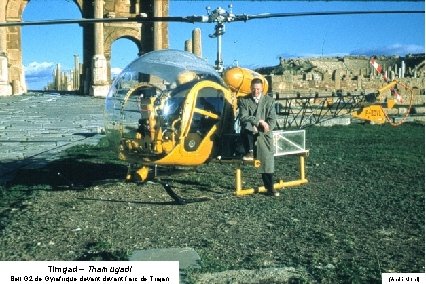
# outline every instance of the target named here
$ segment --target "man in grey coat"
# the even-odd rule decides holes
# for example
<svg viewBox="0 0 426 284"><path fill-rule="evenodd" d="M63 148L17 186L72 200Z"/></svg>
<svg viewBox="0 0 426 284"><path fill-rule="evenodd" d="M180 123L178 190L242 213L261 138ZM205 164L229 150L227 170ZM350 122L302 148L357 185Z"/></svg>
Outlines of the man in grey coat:
<svg viewBox="0 0 426 284"><path fill-rule="evenodd" d="M272 131L276 123L276 113L274 105L275 101L272 97L262 94L263 86L263 81L258 78L254 78L251 82L251 95L241 98L238 103L239 109L239 117L241 125L241 135L246 154L242 160L252 160L255 158L261 162L259 173L261 173L263 182L268 194L274 196L279 196L279 194L274 188L274 182L273 178L274 170L274 154L273 135Z"/></svg>

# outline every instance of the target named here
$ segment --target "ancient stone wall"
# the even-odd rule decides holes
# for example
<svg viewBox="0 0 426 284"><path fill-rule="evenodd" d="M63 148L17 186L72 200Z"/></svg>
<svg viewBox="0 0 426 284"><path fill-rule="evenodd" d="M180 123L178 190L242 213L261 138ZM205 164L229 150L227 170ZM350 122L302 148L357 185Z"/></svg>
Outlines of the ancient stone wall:
<svg viewBox="0 0 426 284"><path fill-rule="evenodd" d="M298 96L330 96L334 93L338 92L347 93L377 93L380 88L386 85L382 75L377 73L370 65L370 58L362 56L349 56L351 57L333 58L316 58L289 60L280 60L280 65L274 72L279 74L271 74L267 76L270 84L270 90L278 100L280 99ZM406 99L399 104L399 108L403 108L410 104L414 108L411 110L417 114L424 114L425 104L425 81L424 54L418 55L408 55L403 58L394 56L390 57L378 57L377 60L383 67L389 79L396 80L401 83L397 85L397 91ZM390 96L390 92L385 94L386 96ZM404 87L409 85L409 89ZM404 71L400 70L404 67Z"/></svg>

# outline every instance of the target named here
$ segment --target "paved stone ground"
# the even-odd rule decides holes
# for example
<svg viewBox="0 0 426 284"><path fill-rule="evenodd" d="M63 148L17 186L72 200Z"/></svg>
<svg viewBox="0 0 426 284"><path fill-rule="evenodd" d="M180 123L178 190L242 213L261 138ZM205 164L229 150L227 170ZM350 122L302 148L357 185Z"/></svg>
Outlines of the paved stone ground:
<svg viewBox="0 0 426 284"><path fill-rule="evenodd" d="M56 158L60 152L69 147L79 144L96 144L102 136L104 121L104 99L84 96L49 94L29 94L20 96L0 97L0 184L3 184L12 177L17 170L26 167L39 167Z"/></svg>

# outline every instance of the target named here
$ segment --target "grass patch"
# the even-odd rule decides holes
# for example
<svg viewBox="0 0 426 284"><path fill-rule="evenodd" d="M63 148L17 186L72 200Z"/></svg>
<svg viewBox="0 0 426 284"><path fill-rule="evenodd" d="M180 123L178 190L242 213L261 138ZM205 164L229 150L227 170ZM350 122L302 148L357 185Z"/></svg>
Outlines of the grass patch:
<svg viewBox="0 0 426 284"><path fill-rule="evenodd" d="M0 260L101 260L122 260L133 250L174 247L192 247L201 255L201 268L187 272L196 284L197 276L229 270L283 268L306 272L302 278L322 283L380 283L383 272L424 272L425 157L424 144L424 125L410 123L398 127L358 124L326 128L314 127L307 129L307 144L310 154L306 161L306 172L309 183L300 187L284 189L278 198L257 195L239 198L233 196L234 184L234 168L230 165L210 163L190 171L180 170L160 178L171 184L176 192L184 197L193 198L206 197L201 201L182 206L174 205L159 183L149 183L142 185L122 183L127 169L105 145L71 148L62 159L51 163L45 168L21 175L7 188L2 189L2 205L8 213L2 215L3 228L0 237ZM297 159L284 157L276 160L276 177L288 180L297 175ZM261 183L260 175L248 167L244 169L245 181L249 187ZM81 185L72 187L56 175L58 171L64 172L68 180Z"/></svg>

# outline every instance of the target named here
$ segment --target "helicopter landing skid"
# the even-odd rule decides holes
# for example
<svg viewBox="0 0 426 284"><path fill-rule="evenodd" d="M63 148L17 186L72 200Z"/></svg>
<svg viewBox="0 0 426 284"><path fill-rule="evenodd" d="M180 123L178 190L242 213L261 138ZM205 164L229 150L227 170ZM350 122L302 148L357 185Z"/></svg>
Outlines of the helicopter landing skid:
<svg viewBox="0 0 426 284"><path fill-rule="evenodd" d="M307 157L310 151L305 151L295 154L290 154L299 157L299 178L294 180L288 181L283 181L281 178L278 183L274 183L273 187L276 190L278 190L290 187L296 187L308 183L305 174L305 157ZM242 188L243 183L242 174L241 163L237 163L235 174L235 190L234 194L237 196L242 196L254 194L259 193L266 193L267 189L263 186L256 188Z"/></svg>
<svg viewBox="0 0 426 284"><path fill-rule="evenodd" d="M273 184L274 189L277 190L292 187L296 187L308 183L305 173L305 158L309 155L309 151L305 147L306 144L305 139L305 130L284 131L283 130L273 131L275 149L274 154L275 157L284 156L295 156L299 158L299 177L293 180L283 181L281 178L278 183ZM243 188L242 169L242 161L235 163L236 168L235 173L235 196L243 196L258 193L266 193L267 189L263 186L256 188ZM255 167L260 167L260 161L254 160L253 165Z"/></svg>
<svg viewBox="0 0 426 284"><path fill-rule="evenodd" d="M154 167L153 175L151 174L150 167L146 166L144 166L136 170L133 169L132 165L129 165L127 177L126 175L126 181L130 181L128 182L134 181L139 183L143 183L147 181L150 177L151 180L157 176L157 169L158 168ZM164 188L167 194L179 205L185 205L187 202L172 190L172 188L169 183L161 182L160 183Z"/></svg>
<svg viewBox="0 0 426 284"><path fill-rule="evenodd" d="M135 169L135 165L129 164L128 172L126 178L126 182L135 182L139 184L143 184L149 180L162 185L166 192L174 201L178 205L185 205L191 203L198 202L202 202L210 200L210 198L203 197L199 198L185 199L183 198L173 191L172 186L167 182L161 181L158 175L158 171L157 166L152 167L146 166L140 167Z"/></svg>
<svg viewBox="0 0 426 284"><path fill-rule="evenodd" d="M176 203L176 204L181 205L186 205L187 203L187 201L186 200L182 198L172 190L172 187L167 183L161 183L164 188L166 192Z"/></svg>

